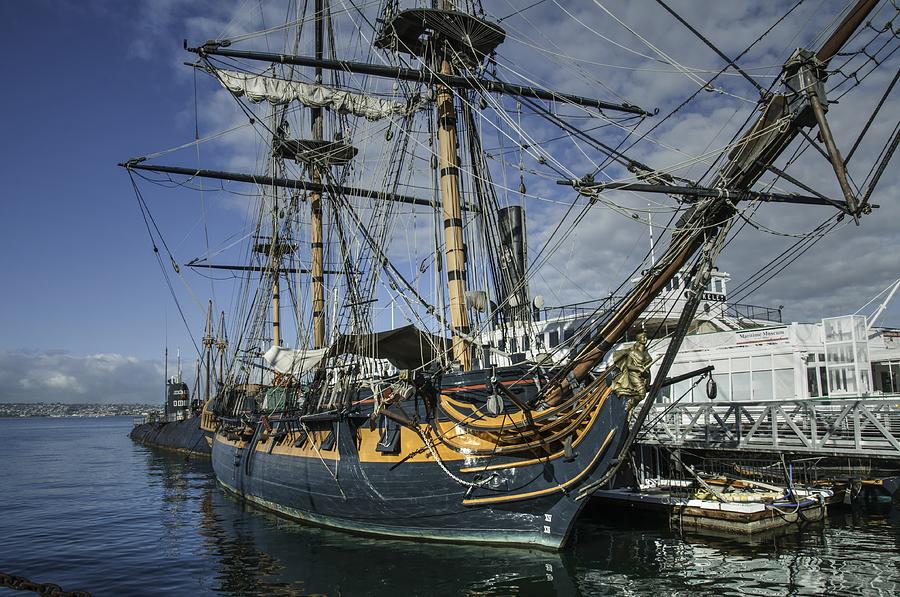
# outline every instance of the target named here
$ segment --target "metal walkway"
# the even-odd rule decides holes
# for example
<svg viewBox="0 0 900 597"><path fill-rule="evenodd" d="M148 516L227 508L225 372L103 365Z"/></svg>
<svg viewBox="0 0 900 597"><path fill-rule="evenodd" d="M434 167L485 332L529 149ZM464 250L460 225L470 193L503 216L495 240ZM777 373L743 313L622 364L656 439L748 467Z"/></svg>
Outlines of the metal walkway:
<svg viewBox="0 0 900 597"><path fill-rule="evenodd" d="M684 403L674 405L656 404L650 414L639 442L647 444L660 444L676 448L723 449L762 452L798 453L828 456L900 459L900 395L881 398L812 399L781 401Z"/></svg>

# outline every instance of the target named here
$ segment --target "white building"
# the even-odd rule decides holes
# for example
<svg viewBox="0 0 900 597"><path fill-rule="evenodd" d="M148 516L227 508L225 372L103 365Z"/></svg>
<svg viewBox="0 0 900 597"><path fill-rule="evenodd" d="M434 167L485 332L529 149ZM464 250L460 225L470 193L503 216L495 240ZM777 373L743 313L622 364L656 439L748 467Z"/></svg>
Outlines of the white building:
<svg viewBox="0 0 900 597"><path fill-rule="evenodd" d="M729 274L714 270L693 323L668 376L672 377L713 365L719 400L738 401L860 396L900 393L900 330L883 328L867 329L865 316L854 315L824 319L817 323L781 323L781 309L730 303L726 300ZM596 301L536 311L535 322L511 324L504 335L497 330L485 338L495 349L491 359L498 365L549 358L559 363L579 342L578 331L616 303L611 296L608 301ZM628 333L631 338L640 330L659 340L651 340L649 350L654 357L662 355L668 346L667 335L674 329L685 303L681 277L676 275ZM675 400L685 394L683 401L708 401L704 387L700 386L691 391L692 379L664 388L659 400Z"/></svg>
<svg viewBox="0 0 900 597"><path fill-rule="evenodd" d="M900 382L900 330L877 328L866 331L865 316L853 315L826 319L819 323L798 323L749 329L688 335L669 374L675 376L710 365L715 367L713 375L718 387L718 399L736 401L862 396L897 393ZM687 392L682 401L708 401L704 388L699 387L690 392L691 381L684 381L664 390L662 400L675 400ZM653 353L664 351L667 341L653 347Z"/></svg>

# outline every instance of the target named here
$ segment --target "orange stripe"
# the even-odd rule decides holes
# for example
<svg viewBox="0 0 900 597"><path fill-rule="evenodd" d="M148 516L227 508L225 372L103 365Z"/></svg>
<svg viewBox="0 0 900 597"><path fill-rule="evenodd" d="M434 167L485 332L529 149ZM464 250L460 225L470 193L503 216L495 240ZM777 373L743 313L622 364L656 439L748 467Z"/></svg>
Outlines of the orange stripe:
<svg viewBox="0 0 900 597"><path fill-rule="evenodd" d="M488 497L463 500L462 505L474 505L514 501L526 499L562 490L581 479L596 463L605 450L617 428L612 428L589 465L574 477L567 481L554 487L551 487L536 491L518 494Z"/></svg>

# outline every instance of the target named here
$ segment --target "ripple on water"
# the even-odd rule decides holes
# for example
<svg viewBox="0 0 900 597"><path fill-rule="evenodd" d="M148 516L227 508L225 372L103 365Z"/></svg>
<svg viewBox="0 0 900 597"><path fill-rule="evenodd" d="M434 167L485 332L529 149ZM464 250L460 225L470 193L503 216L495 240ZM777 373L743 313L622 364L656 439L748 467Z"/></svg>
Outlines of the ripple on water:
<svg viewBox="0 0 900 597"><path fill-rule="evenodd" d="M808 595L831 594L900 595L900 517L896 510L838 515L805 531L755 540L681 536L642 516L619 521L593 511L577 526L575 546L559 554L535 550L432 544L372 539L305 526L246 506L217 489L207 460L185 461L183 456L154 452L127 439L131 419L0 420L0 447L3 451L0 533L0 570L105 595L291 595L315 593L333 595L600 595L611 594Z"/></svg>

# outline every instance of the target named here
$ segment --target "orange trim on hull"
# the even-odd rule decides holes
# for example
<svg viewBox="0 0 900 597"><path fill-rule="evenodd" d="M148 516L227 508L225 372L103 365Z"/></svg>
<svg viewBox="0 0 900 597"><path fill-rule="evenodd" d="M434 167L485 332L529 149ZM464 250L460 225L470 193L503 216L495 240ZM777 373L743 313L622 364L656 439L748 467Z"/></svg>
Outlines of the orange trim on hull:
<svg viewBox="0 0 900 597"><path fill-rule="evenodd" d="M616 427L610 430L610 431L589 465L574 477L565 482L554 487L551 487L536 491L519 494L479 498L463 500L462 505L477 505L509 502L532 498L562 490L579 481L594 466L605 450L616 431Z"/></svg>

